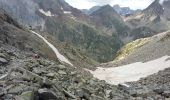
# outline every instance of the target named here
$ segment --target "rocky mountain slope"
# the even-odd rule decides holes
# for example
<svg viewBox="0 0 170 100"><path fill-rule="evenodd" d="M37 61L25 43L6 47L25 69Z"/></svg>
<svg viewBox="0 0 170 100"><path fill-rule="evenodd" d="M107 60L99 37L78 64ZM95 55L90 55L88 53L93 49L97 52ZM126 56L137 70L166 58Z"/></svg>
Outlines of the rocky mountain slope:
<svg viewBox="0 0 170 100"><path fill-rule="evenodd" d="M120 28L125 26L122 22L124 21L116 20L116 22L114 22L118 24L117 28L113 25L108 26L110 27L105 27L101 21L95 20L93 19L97 19L92 16L88 16L77 9L72 7L63 0L28 0L13 0L12 2L9 0L0 0L0 7L4 9L18 21L23 25L30 27L30 26L38 31L42 31L39 33L45 33L44 35L49 36L47 37L51 37L54 39L49 39L54 43L56 43L60 50L61 51L65 54L70 51L71 48L65 48L59 45L62 44L67 44L74 48L76 50L91 58L96 61L100 62L104 62L109 61L114 58L114 55L119 48L121 47L122 43L122 41L120 41L120 37L116 34L119 34ZM70 56L75 54L71 53L70 53L68 58L71 60L75 57ZM99 23L100 27L97 27ZM107 18L110 18L110 14L109 17ZM114 28L109 28L112 27Z"/></svg>
<svg viewBox="0 0 170 100"><path fill-rule="evenodd" d="M100 81L94 78L86 72L81 69L76 68L73 66L64 65L59 62L55 61L50 61L49 59L45 59L43 56L36 53L44 50L48 50L48 52L52 52L44 42L35 35L31 34L27 30L22 27L8 15L2 10L0 10L0 50L0 99L3 100L14 100L12 99L21 100L67 100L72 99L83 100L81 99L90 100L102 100L109 99L107 100L116 99L128 99L132 98L131 96L121 90L116 86L112 86L103 81Z"/></svg>
<svg viewBox="0 0 170 100"><path fill-rule="evenodd" d="M92 48L91 46L96 46L96 51L104 48L97 48L97 47L102 45L95 45L101 42L104 47L110 43L110 41L102 41L108 39L109 34L99 33L95 32L98 30L92 27L93 24L84 23L83 19L79 20L80 25L69 19L68 21L63 20L71 17L69 16L61 15L59 20L52 17L56 17L51 11L47 11L40 9L39 13L41 14L46 21L45 25L50 30L42 31L35 29L38 34L42 36L55 46L60 48L60 52L73 63L73 67L66 64L60 63L53 52L45 42L35 34L31 33L28 29L20 25L7 14L6 14L4 10L0 10L0 100L14 100L12 99L21 100L80 100L153 100L170 100L169 81L169 68L147 77L143 78L136 82L129 82L124 84L112 85L105 82L92 77L92 75L87 71L84 68L88 68L90 70L94 69L90 65L94 64L95 62L87 57L82 52L82 51L73 46L68 43L62 42L60 41L66 41L64 37L62 36L58 39L55 38L56 32L64 31L65 35L69 36L68 31L70 34L70 29L73 29L72 34L75 32L74 27L70 26L70 24L77 27L81 27L77 33L81 32L86 31L85 33L93 38L86 37L89 44L91 44L88 48ZM137 40L126 45L119 51L116 59L117 61L105 64L102 64L98 67L112 67L125 64L134 63L138 61L146 62L151 61L153 64L152 60L162 57L169 54L170 32L168 31L152 37ZM114 14L114 18L120 17L114 12L110 11L110 7L106 6L105 9L101 9L93 15L96 18L103 18L98 15L103 15L103 11L109 11L109 12L105 14ZM50 25L58 25L57 28L64 30L58 30L50 29ZM108 24L102 24L106 27L114 28L114 23ZM167 58L164 63L169 62L169 58ZM109 48L105 48L103 51L104 53ZM35 27L30 26L30 29L34 29ZM75 38L77 34L70 37ZM105 23L106 20L102 21L102 23ZM121 21L122 23L121 19L115 19ZM166 6L168 10L169 6ZM97 37L97 40L93 39ZM112 36L111 39L115 39ZM78 41L74 41L75 44ZM151 66L152 69L155 66ZM67 41L69 42L70 38ZM84 28L84 30L80 29ZM115 34L111 34L114 36ZM82 66L86 66L83 68Z"/></svg>
<svg viewBox="0 0 170 100"><path fill-rule="evenodd" d="M136 11L131 9L128 7L121 7L118 5L114 5L113 8L116 12L123 16L128 16L136 12L137 11L138 11L140 10L136 10Z"/></svg>
<svg viewBox="0 0 170 100"><path fill-rule="evenodd" d="M122 88L124 90L130 95L134 97L138 100L149 100L151 99L156 100L160 99L161 100L169 100L170 96L169 85L169 80L170 80L169 75L169 71L170 67L169 62L170 53L169 55L170 47L169 49L170 37L170 32L168 31L167 31L151 37L138 39L138 40L131 42L124 46L118 53L117 57L113 62L107 63L102 64L98 66L97 70L93 71L90 71L94 76L95 77L101 80L104 80L111 84L120 83L123 81L126 82ZM130 81L135 81L133 82L128 82Z"/></svg>
<svg viewBox="0 0 170 100"><path fill-rule="evenodd" d="M49 59L45 59L42 55L35 53L41 51L45 53L43 50L49 50L47 52L52 52L44 42L35 35L30 33L25 29L21 27L21 26L2 10L0 10L0 50L0 99L3 100L48 100L62 100L75 99L79 100L83 99L88 100L96 100L100 99L102 100L106 99L121 98L129 98L131 97L124 93L115 86L111 86L104 82L91 77L90 75L86 75L80 70L74 66L70 66L64 65L56 61L50 61ZM116 97L113 97L112 94L117 95ZM121 93L121 97L117 94Z"/></svg>
<svg viewBox="0 0 170 100"><path fill-rule="evenodd" d="M93 78L89 73L84 70L80 68L75 68L75 66L70 66L59 63L61 62L52 61L48 59L41 55L36 54L41 51L42 47L48 47L44 42L33 34L31 35L27 30L23 28L7 14L4 11L0 10L0 28L1 26L0 35L0 80L0 99L5 100L14 100L12 99L21 100L70 100L74 99L79 100L124 100L159 99L166 100L164 99L169 99L168 81L169 79L167 78L169 69L164 72L161 72L154 76L150 76L146 79L142 79L135 83L128 83L129 85L120 84L119 86L110 85L103 81ZM160 40L160 42L164 42L169 41L169 32L168 35L161 35L161 38L157 39L155 36L156 40ZM45 48L50 50L47 52L53 52L49 48ZM160 85L155 82L162 83ZM154 83L156 85L151 85Z"/></svg>
<svg viewBox="0 0 170 100"><path fill-rule="evenodd" d="M142 11L132 15L133 16L130 16L125 19L128 25L129 26L130 26L132 30L131 35L134 36L135 39L139 39L138 38L151 36L156 33L156 34L162 32L169 30L169 22L168 18L169 14L169 8L167 7L169 0L164 0L164 2L159 2L162 0L155 0L151 5Z"/></svg>

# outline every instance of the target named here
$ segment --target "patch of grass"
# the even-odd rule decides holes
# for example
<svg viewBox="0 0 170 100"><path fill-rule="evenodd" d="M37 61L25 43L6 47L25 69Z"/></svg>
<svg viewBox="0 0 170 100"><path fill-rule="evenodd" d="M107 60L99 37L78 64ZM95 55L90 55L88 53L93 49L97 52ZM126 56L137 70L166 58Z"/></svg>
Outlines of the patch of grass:
<svg viewBox="0 0 170 100"><path fill-rule="evenodd" d="M149 38L141 38L143 39L139 39L134 41L127 44L121 49L119 50L115 59L115 61L118 61L123 59L134 52L135 50L141 47L147 43L149 42Z"/></svg>
<svg viewBox="0 0 170 100"><path fill-rule="evenodd" d="M168 39L170 39L170 32L168 32L163 38L162 37L160 41L164 41Z"/></svg>

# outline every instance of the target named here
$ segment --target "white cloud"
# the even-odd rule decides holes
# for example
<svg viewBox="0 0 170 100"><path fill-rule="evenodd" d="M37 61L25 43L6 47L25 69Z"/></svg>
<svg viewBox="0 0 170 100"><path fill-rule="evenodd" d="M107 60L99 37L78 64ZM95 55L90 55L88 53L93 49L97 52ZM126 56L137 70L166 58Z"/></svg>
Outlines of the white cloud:
<svg viewBox="0 0 170 100"><path fill-rule="evenodd" d="M130 7L132 9L143 9L150 5L154 0L66 0L66 2L67 2L74 7L75 7L79 9L88 9L96 5L103 5L110 4L112 6L116 4L118 4L123 7Z"/></svg>
<svg viewBox="0 0 170 100"><path fill-rule="evenodd" d="M118 4L123 7L130 7L132 9L143 9L149 6L153 1L154 0L112 0L112 1L111 5Z"/></svg>
<svg viewBox="0 0 170 100"><path fill-rule="evenodd" d="M94 6L97 5L95 2L91 2L87 0L64 0L67 2L72 6L79 9L89 9Z"/></svg>

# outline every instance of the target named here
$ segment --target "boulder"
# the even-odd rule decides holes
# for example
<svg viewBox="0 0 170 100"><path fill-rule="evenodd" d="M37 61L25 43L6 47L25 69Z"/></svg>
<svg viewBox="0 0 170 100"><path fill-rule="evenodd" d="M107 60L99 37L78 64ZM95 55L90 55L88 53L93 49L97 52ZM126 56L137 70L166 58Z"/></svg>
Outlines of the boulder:
<svg viewBox="0 0 170 100"><path fill-rule="evenodd" d="M2 53L0 53L0 57L2 58L6 58L6 55Z"/></svg>
<svg viewBox="0 0 170 100"><path fill-rule="evenodd" d="M57 72L61 75L66 75L67 73L61 70L60 70Z"/></svg>
<svg viewBox="0 0 170 100"><path fill-rule="evenodd" d="M67 68L63 65L60 65L57 67L61 70L63 70Z"/></svg>
<svg viewBox="0 0 170 100"><path fill-rule="evenodd" d="M19 97L21 100L34 100L34 92L32 91L25 91L27 92L23 92ZM22 98L23 99L21 99L21 98Z"/></svg>
<svg viewBox="0 0 170 100"><path fill-rule="evenodd" d="M5 58L1 58L0 56L0 65L3 65L8 63L8 62Z"/></svg>
<svg viewBox="0 0 170 100"><path fill-rule="evenodd" d="M45 76L52 78L54 78L56 74L54 73L49 73Z"/></svg>
<svg viewBox="0 0 170 100"><path fill-rule="evenodd" d="M38 93L39 100L59 100L58 96L52 91L51 91L47 89L40 89L39 88Z"/></svg>
<svg viewBox="0 0 170 100"><path fill-rule="evenodd" d="M164 91L164 93L162 95L168 98L170 98L170 91Z"/></svg>

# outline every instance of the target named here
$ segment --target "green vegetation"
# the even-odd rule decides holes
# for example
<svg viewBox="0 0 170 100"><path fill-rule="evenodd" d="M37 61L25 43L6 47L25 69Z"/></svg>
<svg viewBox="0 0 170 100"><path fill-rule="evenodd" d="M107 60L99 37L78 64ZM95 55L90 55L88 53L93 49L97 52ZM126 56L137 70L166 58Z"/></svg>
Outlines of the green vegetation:
<svg viewBox="0 0 170 100"><path fill-rule="evenodd" d="M64 22L58 19L47 19L46 24L48 33L49 33L56 37L60 42L64 42L68 43L74 47L75 48L79 49L85 53L88 57L93 59L99 62L106 62L112 60L118 49L121 47L122 43L118 37L118 35L114 33L112 37L108 37L100 35L100 31L97 30L90 26L86 24L69 21Z"/></svg>
<svg viewBox="0 0 170 100"><path fill-rule="evenodd" d="M149 38L141 38L143 39L139 39L135 41L131 42L127 44L119 51L118 51L117 55L115 59L116 61L124 59L124 58L132 53L137 49L141 47L147 43L149 42Z"/></svg>

